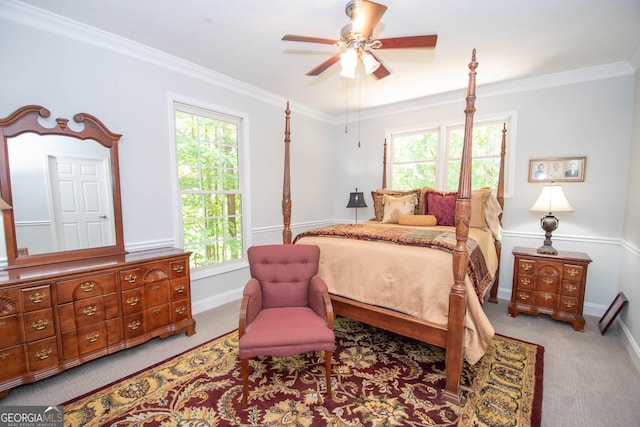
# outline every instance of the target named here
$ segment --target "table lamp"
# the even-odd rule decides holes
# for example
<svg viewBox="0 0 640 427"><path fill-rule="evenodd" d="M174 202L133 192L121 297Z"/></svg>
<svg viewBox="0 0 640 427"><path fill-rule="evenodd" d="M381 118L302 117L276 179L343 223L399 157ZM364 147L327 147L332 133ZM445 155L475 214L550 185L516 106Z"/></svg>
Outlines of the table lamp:
<svg viewBox="0 0 640 427"><path fill-rule="evenodd" d="M540 226L545 232L545 239L543 245L537 249L537 253L546 254L557 255L557 250L552 247L552 232L556 230L559 224L559 219L551 212L573 212L574 210L567 200L561 186L557 186L552 184L543 186L542 192L534 204L529 210L533 212L545 212L548 214L540 219Z"/></svg>
<svg viewBox="0 0 640 427"><path fill-rule="evenodd" d="M368 207L365 201L364 196L362 192L358 192L358 190L356 187L356 191L350 193L350 197L348 203L346 207L349 208L355 208L355 222L358 223L357 214L357 208Z"/></svg>

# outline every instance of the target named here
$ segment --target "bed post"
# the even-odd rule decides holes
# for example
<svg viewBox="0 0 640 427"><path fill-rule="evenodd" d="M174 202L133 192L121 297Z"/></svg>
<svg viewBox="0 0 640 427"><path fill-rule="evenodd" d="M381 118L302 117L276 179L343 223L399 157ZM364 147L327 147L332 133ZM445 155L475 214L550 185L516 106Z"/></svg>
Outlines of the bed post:
<svg viewBox="0 0 640 427"><path fill-rule="evenodd" d="M444 400L460 406L460 380L462 372L463 358L464 319L466 314L467 296L465 281L469 257L467 245L471 207L471 170L472 150L473 116L475 112L475 78L477 65L475 48L472 53L472 58L469 64L470 73L466 100L464 141L458 190L458 197L456 203L456 244L453 254L453 267L454 283L451 289L449 299L449 312L447 332L446 361L446 388L443 394Z"/></svg>
<svg viewBox="0 0 640 427"><path fill-rule="evenodd" d="M506 123L504 123L502 133L502 142L500 156L500 164L498 184L497 193L496 197L502 210L504 209L504 178L505 170L504 172L506 151L506 134L507 132ZM494 243L498 260L498 270L497 270L494 278L494 282L491 289L488 301L492 303L497 303L497 294L499 286L501 252L501 241L496 239ZM498 216L499 223L502 225L502 212Z"/></svg>
<svg viewBox="0 0 640 427"><path fill-rule="evenodd" d="M284 138L285 145L284 168L283 193L282 205L283 221L284 225L283 230L283 244L291 244L292 239L292 235L290 227L292 206L291 203L290 178L290 115L289 102L287 102L285 113L285 140Z"/></svg>

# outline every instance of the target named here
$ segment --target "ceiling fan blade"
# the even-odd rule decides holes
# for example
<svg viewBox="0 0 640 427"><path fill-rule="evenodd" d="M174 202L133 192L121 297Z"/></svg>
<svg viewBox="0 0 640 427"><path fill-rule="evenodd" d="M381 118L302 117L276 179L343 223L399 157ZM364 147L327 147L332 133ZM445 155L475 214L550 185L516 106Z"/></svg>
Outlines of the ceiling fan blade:
<svg viewBox="0 0 640 427"><path fill-rule="evenodd" d="M377 57L370 51L368 51L373 57L380 65L379 66L372 74L379 80L390 75L390 71L385 67L378 57Z"/></svg>
<svg viewBox="0 0 640 427"><path fill-rule="evenodd" d="M387 9L387 6L367 0L362 0L352 16L352 32L363 35L365 40L370 37L374 29L381 19Z"/></svg>
<svg viewBox="0 0 640 427"><path fill-rule="evenodd" d="M338 40L331 39L312 37L295 35L291 35L287 34L282 37L283 42L284 41L307 42L311 43L332 44L336 44Z"/></svg>
<svg viewBox="0 0 640 427"><path fill-rule="evenodd" d="M421 35L419 36L397 37L394 38L378 39L383 45L377 49L387 49L410 48L432 48L436 46L438 35Z"/></svg>
<svg viewBox="0 0 640 427"><path fill-rule="evenodd" d="M324 62L313 69L306 73L307 76L316 76L320 74L334 64L340 60L340 53L338 53L333 56Z"/></svg>

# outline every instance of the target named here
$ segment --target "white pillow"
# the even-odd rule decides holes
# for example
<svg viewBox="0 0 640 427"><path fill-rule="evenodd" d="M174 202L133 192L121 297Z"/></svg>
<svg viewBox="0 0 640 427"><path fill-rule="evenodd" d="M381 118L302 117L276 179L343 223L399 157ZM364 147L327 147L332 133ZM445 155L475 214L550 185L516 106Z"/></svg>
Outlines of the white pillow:
<svg viewBox="0 0 640 427"><path fill-rule="evenodd" d="M414 214L415 207L418 202L417 194L412 194L399 197L390 196L385 194L383 197L383 215L382 222L387 223L398 223L400 215L410 215Z"/></svg>

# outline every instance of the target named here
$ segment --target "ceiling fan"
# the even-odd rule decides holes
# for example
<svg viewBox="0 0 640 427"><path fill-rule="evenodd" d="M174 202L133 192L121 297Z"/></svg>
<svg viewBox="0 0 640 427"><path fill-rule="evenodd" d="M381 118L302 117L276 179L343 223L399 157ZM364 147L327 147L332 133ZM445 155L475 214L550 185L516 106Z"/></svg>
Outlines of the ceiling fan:
<svg viewBox="0 0 640 427"><path fill-rule="evenodd" d="M385 49L416 48L434 48L437 41L437 35L424 35L378 39L371 38L374 29L386 11L388 7L369 0L351 0L346 4L345 12L352 22L342 28L339 40L286 34L281 40L289 41L330 44L340 47L342 51L336 54L305 74L309 76L317 76L339 61L342 66L341 76L355 78L355 71L359 59L363 64L367 74L372 74L379 80L389 75L390 71L386 68L374 54L372 50Z"/></svg>

